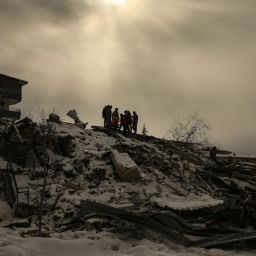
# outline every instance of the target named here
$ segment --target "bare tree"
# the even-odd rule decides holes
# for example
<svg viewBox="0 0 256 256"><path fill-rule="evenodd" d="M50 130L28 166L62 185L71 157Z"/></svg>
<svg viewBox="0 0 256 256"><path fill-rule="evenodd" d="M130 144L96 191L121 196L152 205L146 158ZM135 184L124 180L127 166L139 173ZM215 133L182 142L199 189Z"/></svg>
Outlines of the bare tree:
<svg viewBox="0 0 256 256"><path fill-rule="evenodd" d="M47 123L46 120L45 114L45 110L40 107L39 103L37 103L37 106L38 110L37 110L40 120L39 118L39 123L45 125Z"/></svg>
<svg viewBox="0 0 256 256"><path fill-rule="evenodd" d="M185 119L181 120L179 119L174 122L174 126L169 129L168 131L168 135L171 135L172 139L183 142L194 143L207 144L208 142L208 135L210 128L209 126L203 118L199 116L198 112L194 112L194 113L188 115Z"/></svg>
<svg viewBox="0 0 256 256"><path fill-rule="evenodd" d="M148 131L144 122L142 129L142 133L143 135L147 135Z"/></svg>
<svg viewBox="0 0 256 256"><path fill-rule="evenodd" d="M44 197L46 190L47 180L48 168L49 162L49 158L47 155L47 150L46 145L47 135L45 131L45 129L41 128L41 144L43 151L43 166L44 170L43 175L43 181L42 188L40 192L41 201L40 199L39 224L39 236L42 236L42 222L44 203Z"/></svg>
<svg viewBox="0 0 256 256"><path fill-rule="evenodd" d="M47 182L47 178L49 165L49 156L47 150L47 143L54 138L55 130L53 126L48 122L45 116L45 110L40 108L39 103L38 105L38 110L40 118L39 124L37 128L37 132L36 136L38 140L38 145L40 146L42 155L40 155L41 161L40 161L43 166L44 171L43 174L43 182L41 185L42 188L40 192L40 202L38 220L39 218L39 236L42 236L42 221L44 209L44 199L46 191ZM52 112L53 114L55 109L54 108Z"/></svg>

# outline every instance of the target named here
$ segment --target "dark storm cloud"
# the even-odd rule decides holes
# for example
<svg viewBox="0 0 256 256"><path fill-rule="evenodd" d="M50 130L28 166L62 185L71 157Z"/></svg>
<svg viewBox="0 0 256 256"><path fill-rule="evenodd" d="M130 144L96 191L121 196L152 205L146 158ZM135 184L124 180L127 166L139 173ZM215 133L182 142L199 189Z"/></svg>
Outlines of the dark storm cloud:
<svg viewBox="0 0 256 256"><path fill-rule="evenodd" d="M68 0L11 0L0 0L0 15L6 23L18 25L34 25L39 22L53 22L58 24L67 23L75 20L79 18L91 9L93 5L89 5L86 1L82 0L74 0L76 1Z"/></svg>
<svg viewBox="0 0 256 256"><path fill-rule="evenodd" d="M70 19L74 19L79 17L79 14L83 13L88 7L88 6L85 1L80 0L76 1L72 0L42 0L28 0L26 1L38 8L40 8L45 11L49 13L52 17L57 17L55 18L67 21Z"/></svg>
<svg viewBox="0 0 256 256"><path fill-rule="evenodd" d="M256 116L254 112L256 106L255 99L256 91L255 80L256 52L255 48L256 0L181 0L163 0L157 2L153 0L127 0L127 10L120 9L110 10L104 7L101 0L0 0L0 50L1 54L0 65L1 72L27 79L30 83L24 88L23 107L24 112L36 112L35 107L36 102L49 111L55 107L58 112L64 114L70 108L77 108L82 117L92 123L101 122L100 109L102 105L110 103L124 109L136 109L140 115L140 123L145 123L152 134L162 137L172 121L188 112L197 110L210 123L212 141L229 149L244 152L256 152L256 144L251 138L255 136Z"/></svg>

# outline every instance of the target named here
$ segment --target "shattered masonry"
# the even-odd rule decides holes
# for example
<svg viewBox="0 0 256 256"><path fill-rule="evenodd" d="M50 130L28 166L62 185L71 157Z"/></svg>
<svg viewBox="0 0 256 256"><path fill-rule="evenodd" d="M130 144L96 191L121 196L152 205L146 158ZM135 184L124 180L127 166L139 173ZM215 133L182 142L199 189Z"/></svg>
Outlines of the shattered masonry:
<svg viewBox="0 0 256 256"><path fill-rule="evenodd" d="M27 230L28 234L35 234L38 223L41 194L44 175L46 180L43 198L43 233L49 235L55 232L63 232L67 230L79 230L94 229L101 231L107 228L116 229L122 228L129 232L140 232L136 227L138 223L145 228L150 228L154 231L171 235L171 240L187 246L215 247L232 245L238 241L243 241L242 245L251 246L255 245L255 234L246 230L254 230L256 225L255 203L256 193L256 165L231 161L215 163L206 158L202 149L197 145L178 143L141 135L128 135L128 137L101 127L93 127L92 131L78 125L61 122L56 114L49 117L48 124L40 125L27 118L13 123L7 120L1 120L1 138L0 142L1 156L1 180L6 199L13 208L17 216L30 219L22 224L14 223L0 215L1 225L12 226L28 226ZM81 202L98 202L98 206L88 203L88 214L81 216ZM194 242L188 241L187 235L194 236ZM16 186L11 182L12 178L17 182ZM98 215L96 219L91 218L92 214ZM119 214L115 209L121 209ZM98 207L106 210L99 211Z"/></svg>

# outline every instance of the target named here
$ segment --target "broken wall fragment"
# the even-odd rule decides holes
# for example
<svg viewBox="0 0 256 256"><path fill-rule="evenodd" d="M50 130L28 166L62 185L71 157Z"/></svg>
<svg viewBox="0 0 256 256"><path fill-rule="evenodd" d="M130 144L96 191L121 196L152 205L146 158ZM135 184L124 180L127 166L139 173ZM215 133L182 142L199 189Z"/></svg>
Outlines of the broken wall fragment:
<svg viewBox="0 0 256 256"><path fill-rule="evenodd" d="M114 150L112 150L111 153L111 159L115 170L119 177L124 181L136 181L140 179L139 167L137 165L130 157L128 154L129 153L119 153L118 151Z"/></svg>

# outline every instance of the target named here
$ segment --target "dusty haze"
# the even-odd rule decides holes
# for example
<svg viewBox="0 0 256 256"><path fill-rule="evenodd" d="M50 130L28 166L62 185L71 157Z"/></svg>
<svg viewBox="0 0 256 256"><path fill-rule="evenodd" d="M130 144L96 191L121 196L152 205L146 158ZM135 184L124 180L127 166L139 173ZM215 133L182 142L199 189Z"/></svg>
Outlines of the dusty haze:
<svg viewBox="0 0 256 256"><path fill-rule="evenodd" d="M256 75L255 69L256 63L256 36L255 32L256 22L256 0L127 0L124 6L116 6L105 0L0 0L0 72L18 77L29 81L28 85L24 87L21 107L24 112L37 116L37 103L48 112L54 108L62 117L71 108L76 108L82 119L92 124L102 124L101 112L103 105L110 104L123 110L128 109L139 112L141 126L145 122L150 134L160 137L165 136L166 131L175 119L189 112L199 110L200 114L209 122L211 129L211 142L239 153L256 153L256 141L255 137L256 115L255 87Z"/></svg>

